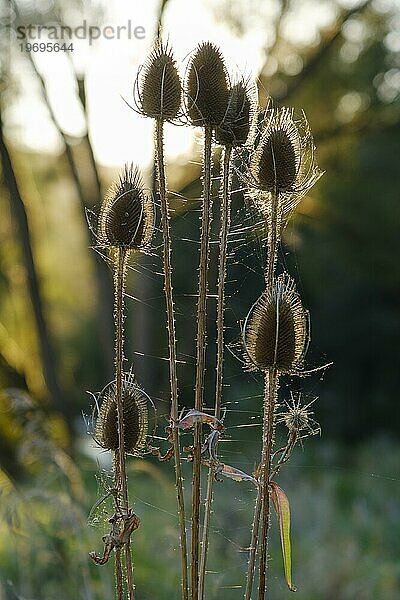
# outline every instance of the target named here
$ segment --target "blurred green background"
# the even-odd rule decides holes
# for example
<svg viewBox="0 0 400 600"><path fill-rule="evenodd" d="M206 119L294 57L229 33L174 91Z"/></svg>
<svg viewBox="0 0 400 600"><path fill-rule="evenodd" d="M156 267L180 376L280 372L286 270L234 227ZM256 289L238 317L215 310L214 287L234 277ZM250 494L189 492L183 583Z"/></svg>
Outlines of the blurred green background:
<svg viewBox="0 0 400 600"><path fill-rule="evenodd" d="M322 438L307 439L278 479L292 503L294 579L299 600L394 600L400 597L400 479L399 408L400 270L398 258L400 211L400 5L398 1L242 0L153 0L144 7L122 0L110 3L51 0L1 2L2 40L1 44L0 325L0 600L99 599L113 597L113 565L99 567L89 563L88 551L101 549L109 504L105 502L90 515L90 509L106 491L110 457L98 451L89 433L93 400L87 391L98 392L112 379L113 343L110 270L96 251L90 227L102 197L124 161L133 161L142 167L147 187L152 188L152 126L128 107L137 70L150 49L159 21L184 70L188 53L204 38L219 43L231 66L231 72L257 77L262 107L269 93L276 103L304 109L316 139L318 164L327 172L302 202L286 229L278 267L289 270L311 315L312 337L306 365L311 368L333 361L332 367L309 378L284 381L280 393L283 401L293 389L317 400L313 416L322 426ZM235 176L234 210L228 273L227 342L225 373L226 439L220 450L224 461L251 473L259 455L262 380L243 372L236 355L241 323L262 288L263 252ZM173 208L174 280L176 295L181 406L193 406L195 300L198 256L201 136L187 127L170 127L166 136L170 197ZM139 600L178 598L178 555L172 467L147 457L129 462L131 494L142 523L133 540ZM169 405L166 333L158 234L152 254L132 262L127 289L127 362L158 408L158 435L162 437ZM207 598L241 599L255 492L250 484L227 481L216 485ZM88 25L125 24L129 21L145 30L144 39L75 40L73 53L28 52L16 28L33 24ZM275 526L270 547L271 599L289 598L282 571L279 541ZM211 286L206 401L212 406L214 368L213 282ZM214 230L210 281L215 281L218 232ZM219 166L216 154L214 191L217 196Z"/></svg>

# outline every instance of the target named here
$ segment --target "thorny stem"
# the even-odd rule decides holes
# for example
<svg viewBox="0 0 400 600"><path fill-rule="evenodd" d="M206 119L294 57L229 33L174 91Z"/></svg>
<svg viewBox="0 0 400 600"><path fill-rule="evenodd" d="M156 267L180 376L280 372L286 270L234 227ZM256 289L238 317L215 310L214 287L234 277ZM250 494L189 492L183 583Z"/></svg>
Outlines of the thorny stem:
<svg viewBox="0 0 400 600"><path fill-rule="evenodd" d="M203 198L202 211L198 295L197 322L196 359L195 409L201 411L203 406L206 348L206 318L207 296L207 277L209 258L210 228L211 214L211 164L212 128L208 126L205 129L204 151ZM191 594L192 600L198 600L199 568L199 537L200 515L201 485L201 423L196 423L194 429L193 475L192 486L192 528L191 551L192 555L191 576Z"/></svg>
<svg viewBox="0 0 400 600"><path fill-rule="evenodd" d="M281 466L285 464L290 458L292 454L294 448L298 439L298 435L295 431L289 434L287 445L283 448L282 453L279 459L273 468L271 466L271 470L269 478L271 481L279 471Z"/></svg>
<svg viewBox="0 0 400 600"><path fill-rule="evenodd" d="M261 513L262 495L259 487L257 494L254 513L249 551L248 567L247 574L245 594L245 600L251 600L251 596L254 578L255 564L256 554L258 539L258 535Z"/></svg>
<svg viewBox="0 0 400 600"><path fill-rule="evenodd" d="M270 478L272 447L274 439L274 415L277 393L279 382L279 374L275 368L270 368L265 375L264 413L263 424L263 446L261 464L262 465L260 486L262 499L261 503L262 507L260 555L259 578L259 600L265 600L267 577L266 579L269 525L270 519L270 492L269 488Z"/></svg>
<svg viewBox="0 0 400 600"><path fill-rule="evenodd" d="M222 189L221 222L220 252L219 261L218 286L217 311L217 354L216 377L215 416L220 421L221 413L221 405L223 389L223 366L224 344L224 323L225 301L225 288L228 242L228 235L230 226L231 186L231 172L230 167L232 151L231 146L224 149L223 166L223 185Z"/></svg>
<svg viewBox="0 0 400 600"><path fill-rule="evenodd" d="M221 416L221 404L223 389L223 366L224 344L224 320L225 298L225 286L228 242L228 235L230 224L230 199L231 177L230 164L233 147L229 146L224 149L222 171L221 223L218 281L217 308L217 345L215 402L214 415L219 420ZM203 600L204 596L204 588L207 559L212 502L213 498L213 485L215 477L215 470L211 464L208 474L207 486L201 548L199 586L199 600Z"/></svg>
<svg viewBox="0 0 400 600"><path fill-rule="evenodd" d="M277 258L277 253L280 234L279 202L279 196L276 191L271 198L271 212L268 221L268 241L267 245L268 249L267 260L267 264L265 276L266 284L268 291L271 291L274 277Z"/></svg>
<svg viewBox="0 0 400 600"><path fill-rule="evenodd" d="M123 577L122 562L121 549L115 549L115 578L116 600L123 600ZM113 460L114 480L114 485L116 489L120 489L120 463L119 450L114 452Z"/></svg>
<svg viewBox="0 0 400 600"><path fill-rule="evenodd" d="M118 426L118 444L119 450L117 453L119 461L119 473L120 489L122 500L122 510L124 514L128 514L129 506L128 489L126 471L124 445L123 401L122 390L123 392L123 380L124 374L123 370L124 354L123 348L124 342L124 294L126 269L129 252L125 249L118 249L116 252L116 267L114 275L115 299L115 308L114 312L115 326L115 365L116 395ZM128 591L128 596L129 600L134 600L135 593L134 590L133 567L130 549L130 540L128 539L125 545L125 557Z"/></svg>
<svg viewBox="0 0 400 600"><path fill-rule="evenodd" d="M116 548L115 553L115 574L116 596L117 600L123 600L123 582L122 565L121 550Z"/></svg>
<svg viewBox="0 0 400 600"><path fill-rule="evenodd" d="M172 278L170 220L166 191L166 185L163 146L163 120L156 120L156 147L157 169L161 209L161 216L163 236L163 255L164 287L166 306L167 325L168 329L169 359L171 406L170 410L175 466L175 484L176 488L180 534L182 581L182 600L188 600L187 546L185 512L183 483L179 439L179 430L176 426L179 411L178 402L177 359L173 295Z"/></svg>
<svg viewBox="0 0 400 600"><path fill-rule="evenodd" d="M280 234L279 195L276 191L271 198L271 210L268 221L267 263L265 274L266 288L269 292L272 292L277 258L277 253ZM249 554L245 594L244 599L251 600L252 589L254 580L255 564L258 542L261 514L265 515L265 510L262 503L263 491L262 486L259 485L256 499L249 550ZM274 413L268 410L269 403L267 395L268 391L267 386L265 386L264 404L263 435L263 440L262 455L267 450L264 448L265 440L265 434L266 414L270 413L272 421ZM268 451L271 455L273 436L271 436L271 447ZM263 469L265 465L262 460L261 465ZM269 461L268 470L270 470L270 459ZM261 567L260 569L260 581L261 579ZM271 423L272 428L274 423ZM267 479L270 479L268 474ZM267 539L264 543L267 544Z"/></svg>

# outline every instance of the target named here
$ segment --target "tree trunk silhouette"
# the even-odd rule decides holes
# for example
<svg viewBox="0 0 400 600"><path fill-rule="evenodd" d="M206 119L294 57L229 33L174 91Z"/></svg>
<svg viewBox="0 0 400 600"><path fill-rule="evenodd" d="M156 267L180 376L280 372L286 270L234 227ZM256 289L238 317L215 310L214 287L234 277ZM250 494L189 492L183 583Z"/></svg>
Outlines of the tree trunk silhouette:
<svg viewBox="0 0 400 600"><path fill-rule="evenodd" d="M56 356L44 314L42 298L32 250L29 226L25 206L19 190L10 155L4 139L2 118L0 112L0 149L3 177L10 196L11 209L17 225L25 263L28 291L36 324L44 377L47 388L55 407L62 413L66 414L66 404L63 399L58 379L56 363Z"/></svg>
<svg viewBox="0 0 400 600"><path fill-rule="evenodd" d="M113 290L111 272L101 256L97 253L93 253L94 269L97 291L97 309L96 322L104 360L104 370L107 381L111 378L113 370L113 349L114 345L113 312ZM102 198L101 185L93 151L88 134L85 135L84 142L88 151L90 165L93 172L95 187L95 193L90 195L85 193L81 183L72 148L65 133L64 133L57 120L48 96L45 82L29 51L27 55L33 70L41 85L42 95L52 121L64 143L65 154L77 195L80 203L82 217L86 224L86 210L100 205ZM86 117L86 108L84 104L83 108Z"/></svg>

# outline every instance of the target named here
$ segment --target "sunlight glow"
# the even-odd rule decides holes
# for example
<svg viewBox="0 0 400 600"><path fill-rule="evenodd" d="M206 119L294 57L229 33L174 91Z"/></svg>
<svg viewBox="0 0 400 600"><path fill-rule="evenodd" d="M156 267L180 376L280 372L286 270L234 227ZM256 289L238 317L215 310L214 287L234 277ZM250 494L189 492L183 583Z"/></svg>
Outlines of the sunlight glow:
<svg viewBox="0 0 400 600"><path fill-rule="evenodd" d="M97 159L103 165L119 165L126 161L133 162L144 168L150 165L153 151L152 122L133 112L126 103L133 104L133 85L138 67L145 59L151 47L158 5L156 0L140 5L122 0L103 6L101 23L115 26L129 22L145 27L146 39L98 39L90 45L88 40L74 40L74 53L39 52L34 54L34 60L45 81L52 106L58 122L67 135L78 138L85 133L85 122L74 81L73 68L86 74L86 90L89 131ZM274 41L273 27L266 27L276 16L278 2L273 2L257 5L258 11L250 8L245 10L242 3L204 0L174 0L169 3L165 11L163 37L171 42L178 62L182 64L183 77L189 54L199 42L208 39L223 48L232 79L239 76L256 77L265 62L265 51ZM44 152L59 152L63 146L40 98L40 88L20 50L17 46L12 51L12 60L16 67L14 71L22 91L17 102L8 111L11 124L17 132L19 143L34 150ZM300 7L304 14L301 20L289 14L284 23L286 34L296 43L306 44L312 42L319 27L325 26L336 16L332 5L306 0ZM190 127L166 128L166 158L171 160L188 153L193 146L195 133ZM292 59L283 66L289 75L301 71L301 61L294 53ZM227 14L243 26L240 32L223 14ZM304 30L298 23L305 20L313 25ZM79 24L77 17L71 6L71 21ZM85 18L90 25L90 13ZM251 21L251 28L246 26L246 21Z"/></svg>

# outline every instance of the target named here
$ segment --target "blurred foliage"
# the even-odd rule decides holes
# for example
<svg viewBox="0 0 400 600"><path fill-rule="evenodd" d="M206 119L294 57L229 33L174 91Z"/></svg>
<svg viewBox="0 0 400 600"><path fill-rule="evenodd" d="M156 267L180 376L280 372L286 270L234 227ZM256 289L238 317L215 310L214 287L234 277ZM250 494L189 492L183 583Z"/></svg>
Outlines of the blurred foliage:
<svg viewBox="0 0 400 600"><path fill-rule="evenodd" d="M317 439L310 440L304 452L298 450L280 478L280 484L288 495L291 504L294 578L300 600L352 600L356 597L365 600L396 600L400 586L400 571L397 558L400 548L397 532L400 502L398 479L393 477L400 459L400 448L393 440L377 438L353 448L351 452ZM19 454L26 468L25 478L18 483L4 471L0 470L0 599L32 598L68 600L72 597L97 600L113 596L113 557L106 566L100 567L89 562L88 551L100 551L112 505L106 500L91 512L91 508L107 491L107 454L96 452L97 459L101 461L101 469L87 453L93 441L81 439L83 453L78 452L73 463L46 433L49 423L38 426L36 408L25 399L19 398L13 409L24 421L24 434ZM130 494L142 521L132 540L139 598L165 600L176 596L179 573L174 491L170 469L152 459L129 461ZM208 599L234 600L240 596L246 568L246 551L255 493L251 484L225 480L216 486L213 525L211 533L209 573L207 577ZM277 522L274 517L270 551L270 593L273 598L290 598L283 575ZM240 468L251 472L254 447L252 443L241 455ZM189 468L184 472L190 480Z"/></svg>
<svg viewBox="0 0 400 600"><path fill-rule="evenodd" d="M264 14L270 3L253 2L244 12L242 0L220 0L207 7L242 35L256 22L265 21L265 64L260 73L260 95L264 102L268 92L279 101L304 108L316 139L318 162L327 173L302 203L286 229L279 267L289 269L311 314L312 340L306 366L313 367L333 361L321 385L317 375L300 384L309 394L322 396L314 408L326 442L316 440L287 467L280 481L291 502L293 517L294 576L299 599L396 600L400 587L398 524L399 514L398 480L393 478L400 456L397 437L399 372L396 362L400 331L400 269L398 261L400 81L399 9L391 0L375 0L354 11L339 3L320 0L313 5L332 11L339 20L316 31L312 40L301 44L290 39L287 24L310 2L276 1L274 19ZM87 551L100 549L105 520L100 516L96 527L87 527L87 514L104 490L95 488L96 465L76 448L72 459L68 429L75 428L75 446L81 445L82 411L89 413L87 390L101 390L108 380L107 361L101 336L102 321L91 237L66 155L39 155L19 147L7 119L7 106L23 93L3 59L1 87L6 136L29 221L31 241L49 328L55 343L60 382L70 409L70 426L55 412L46 389L21 248L9 194L2 180L0 191L0 389L0 434L0 598L84 598L90 600L112 597L112 566L101 568L88 564ZM261 380L243 372L237 356L241 322L261 290L264 255L258 234L250 232L255 218L247 209L241 191L235 192L228 281L226 381L227 428L237 445L226 445L227 458L242 461L235 466L252 472L259 429L255 426L260 405ZM131 488L143 524L134 539L140 597L164 599L176 596L177 582L176 519L170 472L147 460L132 463ZM181 406L193 405L195 295L198 259L200 174L197 155L187 166L169 165L174 213L173 234ZM166 338L159 256L145 257L131 269L128 282L127 356L159 409L160 436L168 412ZM247 556L241 550L247 543L254 493L247 485L223 482L216 493L215 524L209 579L210 598L237 599ZM88 206L96 202L86 139L69 139ZM288 597L281 571L279 541L275 535L271 548L271 597ZM80 1L71 14L65 2L47 3L41 19L79 17ZM216 258L218 235L218 202L214 203L213 254ZM208 370L206 398L213 398L214 368ZM209 338L215 337L211 284ZM109 183L111 171L99 167L103 184ZM211 342L208 357L211 365L216 350ZM290 383L285 381L280 393L284 396ZM215 282L215 261L210 276Z"/></svg>
<svg viewBox="0 0 400 600"><path fill-rule="evenodd" d="M260 81L261 100L267 92L300 108L304 106L318 145L318 159L326 174L300 206L298 213L287 227L281 261L301 283L304 302L311 309L313 337L308 363L335 362L323 390L322 417L325 435L350 437L368 435L373 428L392 429L395 419L388 418L397 408L394 395L400 380L392 358L400 325L396 300L399 295L400 275L396 259L399 176L396 161L399 151L399 55L395 31L399 16L391 2L366 2L358 9L346 9L321 2L322 9L336 12L338 25L325 26L314 32L314 40L300 44L292 41L285 31L301 5L284 2L276 4L275 21L266 25L265 62ZM101 338L101 317L98 312L99 301L90 236L79 205L73 198L77 191L65 158L33 155L13 149L16 172L28 214L33 248L49 325L55 343L60 380L73 414L82 410L82 389L101 389L106 382L104 343ZM0 263L1 345L0 378L3 387L20 385L42 400L46 395L32 314L26 294L26 282L15 223L8 207L9 199L4 188L0 199L3 218L1 224L3 250ZM197 256L198 222L199 172L194 164L185 172L171 165L171 180L178 195L173 201L177 216L174 223L175 263L174 283L181 317L178 325L181 357L188 362L182 370L181 401L190 407L193 357L193 322ZM139 377L153 397L166 402L166 364L159 358L167 355L164 320L160 305L162 289L158 257L148 257L132 269L128 290L138 301L130 301L128 320L128 356L134 357ZM239 339L240 324L260 290L263 257L259 241L248 236L248 242L238 244L239 232L231 242L230 297L228 308L228 336L231 342ZM254 7L241 22L242 9L236 1L227 6L221 1L212 8L243 36L257 15ZM73 152L88 203L93 202L90 166L84 141L75 140ZM235 229L252 224L243 208L243 198L236 194ZM228 359L227 377L238 375L239 368ZM258 392L257 384L249 384L248 396ZM4 80L12 90L12 79L9 75ZM210 317L210 333L212 339L214 318ZM5 87L4 103L11 99ZM103 171L103 180L109 180L109 174ZM214 242L219 238L214 225ZM210 361L215 351L210 345Z"/></svg>

